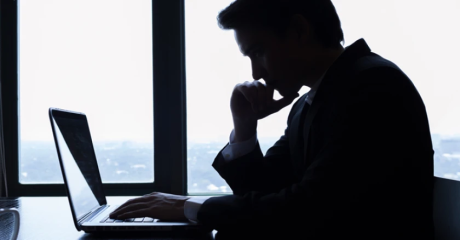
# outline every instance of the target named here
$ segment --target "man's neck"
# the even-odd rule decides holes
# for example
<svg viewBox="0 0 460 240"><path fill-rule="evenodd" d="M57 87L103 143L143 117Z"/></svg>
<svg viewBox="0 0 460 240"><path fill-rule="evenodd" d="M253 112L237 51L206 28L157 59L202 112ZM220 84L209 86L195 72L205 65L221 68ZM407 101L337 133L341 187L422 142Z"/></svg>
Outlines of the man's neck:
<svg viewBox="0 0 460 240"><path fill-rule="evenodd" d="M316 63L316 70L317 70L314 74L310 76L308 80L305 84L306 86L311 88L317 84L326 73L327 71L334 63L340 56L344 51L344 49L341 45L340 48L334 49L326 49L321 52L318 56Z"/></svg>

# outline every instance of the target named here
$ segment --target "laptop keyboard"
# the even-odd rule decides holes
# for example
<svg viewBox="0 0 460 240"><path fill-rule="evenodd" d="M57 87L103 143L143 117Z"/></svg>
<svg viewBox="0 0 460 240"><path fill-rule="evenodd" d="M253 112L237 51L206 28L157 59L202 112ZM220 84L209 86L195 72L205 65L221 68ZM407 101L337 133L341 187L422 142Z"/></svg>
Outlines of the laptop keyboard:
<svg viewBox="0 0 460 240"><path fill-rule="evenodd" d="M109 218L109 216L105 216L100 222L101 223L138 223L152 223L157 221L157 219L150 218L150 217L135 218L123 219L125 220L113 219Z"/></svg>

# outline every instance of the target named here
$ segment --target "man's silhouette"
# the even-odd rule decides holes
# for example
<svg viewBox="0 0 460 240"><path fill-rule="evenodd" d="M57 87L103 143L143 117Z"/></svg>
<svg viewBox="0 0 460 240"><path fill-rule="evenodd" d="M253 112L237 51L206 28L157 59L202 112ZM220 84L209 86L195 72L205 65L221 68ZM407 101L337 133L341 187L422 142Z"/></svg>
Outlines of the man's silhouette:
<svg viewBox="0 0 460 240"><path fill-rule="evenodd" d="M242 53L250 58L254 81L239 84L235 87L230 101L234 125L229 144L216 156L213 166L232 188L233 195L200 200L193 198L157 193L133 200L111 215L120 218L143 216L183 219L187 218L217 230L220 237L243 238L248 231L256 236L271 237L281 234L284 238L295 237L307 239L429 239L433 237L432 205L433 152L427 116L422 99L408 77L393 63L372 52L364 40L360 39L346 48L342 48L343 36L340 21L330 0L237 0L219 14L218 20L221 28L234 30L236 40ZM295 102L288 117L285 133L264 156L257 142L257 122L288 105L298 97L298 92L303 85L312 89ZM274 89L284 97L279 100L273 100Z"/></svg>

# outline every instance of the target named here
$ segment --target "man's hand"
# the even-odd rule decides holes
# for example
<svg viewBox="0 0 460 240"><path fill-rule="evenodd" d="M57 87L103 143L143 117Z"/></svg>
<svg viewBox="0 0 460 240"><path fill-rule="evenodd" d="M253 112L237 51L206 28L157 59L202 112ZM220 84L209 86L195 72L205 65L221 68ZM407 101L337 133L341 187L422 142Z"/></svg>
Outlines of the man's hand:
<svg viewBox="0 0 460 240"><path fill-rule="evenodd" d="M235 141L238 142L248 139L255 134L258 120L266 117L278 111L292 103L294 99L300 95L297 93L291 96L287 96L278 100L273 100L274 90L272 87L265 85L258 81L251 82L247 82L236 85L233 91L231 99L231 108L234 125L234 133Z"/></svg>
<svg viewBox="0 0 460 240"><path fill-rule="evenodd" d="M115 219L124 219L142 217L149 217L169 221L188 221L184 214L184 208L185 202L190 198L184 196L168 194L164 193L154 193L149 194L138 198L132 199L128 201L122 205L116 210L110 214L110 218Z"/></svg>

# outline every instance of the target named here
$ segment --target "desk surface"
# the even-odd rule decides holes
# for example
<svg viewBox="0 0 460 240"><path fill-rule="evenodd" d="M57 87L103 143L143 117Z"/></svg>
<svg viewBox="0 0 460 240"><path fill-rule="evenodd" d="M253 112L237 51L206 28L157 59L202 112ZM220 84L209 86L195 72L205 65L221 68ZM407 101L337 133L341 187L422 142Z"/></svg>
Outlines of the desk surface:
<svg viewBox="0 0 460 240"><path fill-rule="evenodd" d="M122 235L118 234L109 236L105 235L95 235L77 231L73 222L68 200L66 197L23 197L19 198L0 198L0 207L15 207L19 209L20 213L20 228L18 240L48 240L57 239L62 240L85 239L174 239L213 239L213 234L199 237L181 237L170 235L175 233L164 235L160 235L157 233L139 233L127 235ZM120 204L126 201L130 197L108 197L108 204Z"/></svg>

